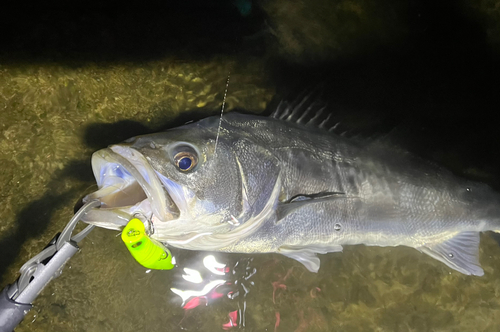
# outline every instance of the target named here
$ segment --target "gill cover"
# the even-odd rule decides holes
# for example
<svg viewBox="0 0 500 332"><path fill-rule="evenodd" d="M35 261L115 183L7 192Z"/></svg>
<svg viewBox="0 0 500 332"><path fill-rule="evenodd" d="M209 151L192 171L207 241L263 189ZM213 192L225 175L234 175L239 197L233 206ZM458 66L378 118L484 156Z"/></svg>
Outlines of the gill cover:
<svg viewBox="0 0 500 332"><path fill-rule="evenodd" d="M252 140L244 137L233 141L221 140L213 159L193 172L192 176L198 179L192 184L200 186L194 190L199 199L198 212L196 217L190 220L179 219L155 224L155 230L154 238L158 240L180 248L196 250L218 250L232 245L255 232L266 222L275 220L275 209L277 205L281 189L280 165L278 159L269 151ZM174 174L177 181L179 175Z"/></svg>

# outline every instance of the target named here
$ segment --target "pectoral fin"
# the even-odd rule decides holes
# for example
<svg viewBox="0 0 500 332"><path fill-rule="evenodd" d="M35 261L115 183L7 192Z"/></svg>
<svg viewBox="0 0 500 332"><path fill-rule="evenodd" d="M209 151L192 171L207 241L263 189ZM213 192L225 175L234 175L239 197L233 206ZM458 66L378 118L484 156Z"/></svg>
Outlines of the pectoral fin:
<svg viewBox="0 0 500 332"><path fill-rule="evenodd" d="M276 213L277 217L276 219L276 223L283 219L288 215L301 208L308 205L326 201L335 200L342 198L346 198L345 193L339 192L324 192L320 193L306 195L297 195L290 199L289 201L281 203L277 206Z"/></svg>
<svg viewBox="0 0 500 332"><path fill-rule="evenodd" d="M278 252L303 264L309 271L317 273L320 267L320 261L316 254L324 254L330 252L339 252L343 250L342 246L338 245L323 246L319 245L312 246L301 247L295 246L286 246L280 247Z"/></svg>
<svg viewBox="0 0 500 332"><path fill-rule="evenodd" d="M456 270L464 274L469 275L483 276L484 272L480 265L478 258L479 240L479 233L477 232L468 231L460 233L451 239L439 244L428 246L424 246L417 248L419 250L444 263L451 268Z"/></svg>

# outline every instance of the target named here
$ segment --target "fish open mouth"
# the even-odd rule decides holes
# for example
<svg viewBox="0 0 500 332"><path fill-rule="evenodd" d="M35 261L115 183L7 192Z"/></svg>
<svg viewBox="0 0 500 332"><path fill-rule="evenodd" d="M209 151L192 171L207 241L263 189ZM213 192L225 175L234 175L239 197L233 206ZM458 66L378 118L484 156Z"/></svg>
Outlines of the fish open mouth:
<svg viewBox="0 0 500 332"><path fill-rule="evenodd" d="M144 156L136 150L127 146L115 146L95 152L92 157L92 167L99 190L88 195L84 198L84 202L96 199L102 203L101 207L86 214L84 221L102 227L112 229L120 229L127 224L132 217L137 215L148 220L155 219L161 221L169 221L179 217L179 210L167 191L158 178L154 170L149 164Z"/></svg>

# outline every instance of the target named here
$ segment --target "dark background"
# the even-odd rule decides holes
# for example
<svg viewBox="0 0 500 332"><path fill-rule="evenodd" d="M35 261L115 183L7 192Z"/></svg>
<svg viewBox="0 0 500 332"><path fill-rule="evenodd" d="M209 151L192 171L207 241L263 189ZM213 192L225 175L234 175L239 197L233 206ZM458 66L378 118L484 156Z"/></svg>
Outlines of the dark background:
<svg viewBox="0 0 500 332"><path fill-rule="evenodd" d="M121 62L142 62L169 57L184 61L208 60L215 55L247 56L260 57L267 63L267 73L276 87L279 98L286 98L320 83L327 87L324 97L338 106L339 119L359 117L378 124L382 122L393 126L419 123L422 132L415 133L427 157L435 158L435 152L426 153L425 149L441 144L447 145L443 149L457 149L465 156L456 170L476 167L482 163L498 165L499 155L496 149L499 99L498 77L500 73L499 56L494 45L488 44L485 23L467 12L463 2L414 0L396 8L405 37L383 44L368 45L365 39L359 39L356 51L296 59L280 49L281 35L274 33L280 22L266 13L260 5L267 2L250 2L253 11L245 16L232 1L152 1L127 5L117 2L74 2L70 7L61 3L43 3L12 11L6 10L0 23L0 60L2 64L43 63L55 63L78 67L90 62L105 66ZM311 16L323 9L310 7ZM296 22L300 30L302 22Z"/></svg>

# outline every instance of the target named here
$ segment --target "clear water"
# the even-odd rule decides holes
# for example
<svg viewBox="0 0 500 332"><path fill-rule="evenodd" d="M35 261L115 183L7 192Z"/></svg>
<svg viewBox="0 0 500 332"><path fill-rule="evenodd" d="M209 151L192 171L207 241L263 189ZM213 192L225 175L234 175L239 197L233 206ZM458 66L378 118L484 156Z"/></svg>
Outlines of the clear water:
<svg viewBox="0 0 500 332"><path fill-rule="evenodd" d="M33 31L43 31L29 36L26 26L19 29L28 42L8 43L0 64L0 216L0 286L14 280L22 263L39 252L71 217L75 201L95 188L90 167L91 152L134 135L147 133L219 112L227 77L231 72L226 110L243 109L261 113L277 92L283 94L326 80L344 123L360 129L391 126L410 115L425 124L404 139L415 151L461 174L499 188L497 143L498 73L497 17L491 11L496 2L436 8L420 1L408 7L393 3L342 1L332 5L329 1L295 2L275 1L253 4L251 15L242 17L231 3L216 9L204 7L181 11L180 17L163 13L183 29L170 33L160 15L145 16L122 35L113 28L102 28L109 17L77 16L85 27L87 17L97 20L97 37L86 39L84 31L68 23L71 19L59 18L74 37L62 33L49 37L58 15L44 14ZM63 273L40 294L34 308L15 331L221 331L230 320L230 312L238 311L235 323L249 331L497 331L500 318L500 246L490 234L481 234L480 260L485 272L484 278L465 276L410 248L346 247L343 253L322 255L319 274L310 273L298 263L274 253L249 256L215 254L217 260L229 268L220 297L191 303L191 309L184 309L181 299L170 288L194 289L200 287L182 280L183 269L148 272L132 259L116 232L96 229L81 244L82 249L68 264ZM176 251L178 264L207 272L200 261L210 253ZM143 42L137 31L147 34L151 26L166 29ZM186 28L200 19L207 29L203 36ZM134 22L132 13L119 15L124 22ZM220 277L204 275L206 282ZM162 49L165 39L172 48Z"/></svg>

